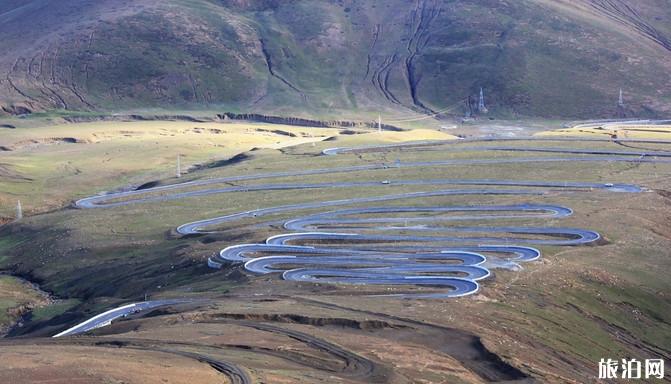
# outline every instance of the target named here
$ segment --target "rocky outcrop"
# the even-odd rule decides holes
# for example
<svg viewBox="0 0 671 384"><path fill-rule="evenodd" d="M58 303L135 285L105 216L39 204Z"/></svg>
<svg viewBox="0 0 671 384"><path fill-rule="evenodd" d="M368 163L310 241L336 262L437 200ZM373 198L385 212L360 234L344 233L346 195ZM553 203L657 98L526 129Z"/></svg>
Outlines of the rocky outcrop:
<svg viewBox="0 0 671 384"><path fill-rule="evenodd" d="M22 115L26 115L32 113L32 109L25 105L21 104L13 104L9 105L0 105L0 117L4 113L10 115L18 116Z"/></svg>

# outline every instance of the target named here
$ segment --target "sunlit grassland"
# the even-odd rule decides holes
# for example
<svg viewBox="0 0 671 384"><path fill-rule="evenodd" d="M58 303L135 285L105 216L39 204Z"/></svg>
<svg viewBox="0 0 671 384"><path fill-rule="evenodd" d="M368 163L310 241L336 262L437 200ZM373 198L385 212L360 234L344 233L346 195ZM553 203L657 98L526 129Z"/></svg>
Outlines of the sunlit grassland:
<svg viewBox="0 0 671 384"><path fill-rule="evenodd" d="M661 140L671 140L671 125L667 124L662 124L658 125L652 124L643 124L639 125L627 124L607 123L609 124L583 126L579 125L574 127L541 132L535 135L548 137L557 136L596 137L606 138L615 137L619 139L638 139Z"/></svg>
<svg viewBox="0 0 671 384"><path fill-rule="evenodd" d="M40 212L60 207L77 198L108 190L140 184L157 179L175 178L177 157L179 156L184 174L191 167L229 158L254 148L281 148L292 145L323 140L338 135L341 130L325 128L308 128L278 125L235 123L202 123L163 121L142 122L102 122L15 129L3 132L0 144L10 150L0 153L0 214L13 217L16 200L21 200L25 211L29 213ZM388 132L360 135L367 137L367 141L396 142L405 140L450 139L454 136L431 130L419 130L407 132Z"/></svg>

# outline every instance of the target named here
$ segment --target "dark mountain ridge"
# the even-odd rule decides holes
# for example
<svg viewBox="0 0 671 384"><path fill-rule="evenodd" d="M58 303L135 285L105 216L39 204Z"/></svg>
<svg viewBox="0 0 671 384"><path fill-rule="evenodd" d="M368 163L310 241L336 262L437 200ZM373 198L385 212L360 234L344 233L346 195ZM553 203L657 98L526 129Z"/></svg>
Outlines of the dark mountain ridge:
<svg viewBox="0 0 671 384"><path fill-rule="evenodd" d="M0 3L0 111L9 115L54 109L108 111L120 111L142 108L219 110L312 116L347 111L354 114L380 110L411 111L461 116L468 110L466 99L484 89L490 115L582 118L628 116L667 117L671 111L671 10L663 0L626 1L622 0L532 0L510 1L480 0L219 0L124 0L6 1ZM625 107L617 107L619 88L624 89Z"/></svg>

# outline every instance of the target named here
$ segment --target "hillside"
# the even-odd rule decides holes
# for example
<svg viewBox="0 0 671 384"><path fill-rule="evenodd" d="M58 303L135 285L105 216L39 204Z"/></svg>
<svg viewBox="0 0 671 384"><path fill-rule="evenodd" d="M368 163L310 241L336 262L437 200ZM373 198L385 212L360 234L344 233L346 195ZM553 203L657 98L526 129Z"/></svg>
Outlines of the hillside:
<svg viewBox="0 0 671 384"><path fill-rule="evenodd" d="M177 108L308 115L334 115L345 111L363 116L376 110L429 112L446 111L459 117L468 109L465 99L484 87L491 115L499 117L521 116L560 117L667 116L671 111L671 10L665 1L583 0L457 1L437 0L125 0L11 1L0 3L0 108L6 115L54 109L112 111L146 108ZM616 110L618 89L624 89L625 111Z"/></svg>

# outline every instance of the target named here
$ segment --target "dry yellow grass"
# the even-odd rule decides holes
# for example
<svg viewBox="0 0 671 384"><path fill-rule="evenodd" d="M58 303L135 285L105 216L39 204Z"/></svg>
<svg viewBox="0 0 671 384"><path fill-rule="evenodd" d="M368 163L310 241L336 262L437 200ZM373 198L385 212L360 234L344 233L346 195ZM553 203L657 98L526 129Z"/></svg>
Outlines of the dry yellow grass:
<svg viewBox="0 0 671 384"><path fill-rule="evenodd" d="M228 382L227 378L208 366L195 360L170 354L150 351L134 351L126 349L68 346L19 346L3 347L0 351L0 358L4 367L0 370L0 383L18 383L23 382L56 384L85 383L145 383L149 384L186 383L192 384Z"/></svg>
<svg viewBox="0 0 671 384"><path fill-rule="evenodd" d="M603 137L623 139L648 139L671 140L671 125L631 125L613 124L610 123L601 125L579 125L574 127L537 133L536 136L566 136L589 137Z"/></svg>
<svg viewBox="0 0 671 384"><path fill-rule="evenodd" d="M458 139L456 136L440 131L428 129L415 129L413 130L397 132L394 131L372 132L359 136L362 138L368 139L372 141L375 140L391 142L400 142L424 140L447 140Z"/></svg>
<svg viewBox="0 0 671 384"><path fill-rule="evenodd" d="M373 131L352 135L340 135L330 142L328 146L335 147L351 147L381 144L390 144L406 142L428 141L439 140L455 140L459 139L458 137L441 131L429 129L415 129L411 130L398 132L394 131Z"/></svg>
<svg viewBox="0 0 671 384"><path fill-rule="evenodd" d="M179 153L184 171L195 164L215 160L226 159L255 147L264 148L276 148L324 139L338 133L337 129L315 129L256 124L236 124L149 121L151 122L102 122L7 130L0 139L0 145L12 151L0 151L0 215L13 216L13 208L19 198L27 212L36 212L63 206L78 195L95 193L107 189L158 178L174 177L176 170L176 159Z"/></svg>
<svg viewBox="0 0 671 384"><path fill-rule="evenodd" d="M74 139L82 143L99 144L112 141L117 142L132 143L140 141L158 140L164 142L176 141L185 144L182 140L186 138L196 138L200 141L211 140L211 144L224 144L234 146L264 145L270 147L285 145L289 142L305 142L337 133L338 129L314 129L290 126L240 123L191 122L177 121L135 121L131 122L101 122L70 124L10 130L4 131L0 140L0 144L14 149L20 149L45 146L51 144L59 143L59 139ZM290 134L297 135L291 138Z"/></svg>
<svg viewBox="0 0 671 384"><path fill-rule="evenodd" d="M149 121L145 122L98 122L3 130L0 145L8 150L0 151L0 216L13 217L17 200L21 200L26 213L36 213L64 206L74 199L97 192L145 182L149 180L175 177L177 156L181 157L182 169L211 161L227 159L253 148L279 148L321 140L339 135L340 129L300 127L268 124L197 122ZM455 136L432 130L414 130L403 132L373 132L355 135L356 141L367 142L397 142L411 140L449 139Z"/></svg>

